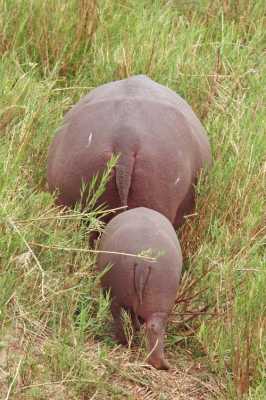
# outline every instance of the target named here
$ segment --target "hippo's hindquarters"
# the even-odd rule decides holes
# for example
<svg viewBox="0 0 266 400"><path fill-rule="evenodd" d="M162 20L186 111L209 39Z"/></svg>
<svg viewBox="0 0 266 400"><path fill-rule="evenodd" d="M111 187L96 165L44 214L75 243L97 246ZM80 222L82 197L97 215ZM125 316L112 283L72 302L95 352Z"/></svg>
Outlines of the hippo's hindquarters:
<svg viewBox="0 0 266 400"><path fill-rule="evenodd" d="M163 345L166 325L168 316L174 304L180 279L182 264L182 254L176 234L170 222L162 214L150 209L141 207L126 211L115 217L108 223L101 239L99 250L98 265L101 272L109 263L113 266L102 276L102 284L104 288L111 289L112 304L111 308L116 328L116 335L120 343L125 343L125 338L121 318L121 312L123 308L130 311L134 321L141 320L146 323L146 330L148 341L149 363L159 369L168 369L169 366L164 356Z"/></svg>

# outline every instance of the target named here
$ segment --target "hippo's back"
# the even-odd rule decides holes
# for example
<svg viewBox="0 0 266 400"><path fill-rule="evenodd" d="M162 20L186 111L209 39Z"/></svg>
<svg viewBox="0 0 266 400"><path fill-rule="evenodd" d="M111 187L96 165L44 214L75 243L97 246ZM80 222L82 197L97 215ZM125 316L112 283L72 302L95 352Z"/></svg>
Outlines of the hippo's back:
<svg viewBox="0 0 266 400"><path fill-rule="evenodd" d="M157 245L160 240L165 237L181 252L180 245L175 231L169 220L163 215L155 210L144 207L136 207L138 208L131 209L117 215L107 224L101 240L101 247L106 246L106 242L110 243L114 246L125 250L125 248L132 253L135 251L140 252L144 250L143 245L147 250L147 245ZM119 243L115 238L125 233L125 239Z"/></svg>
<svg viewBox="0 0 266 400"><path fill-rule="evenodd" d="M190 106L182 97L169 88L154 81L145 75L137 75L128 78L107 83L100 86L94 89L87 95L80 100L66 115L66 120L72 117L77 112L85 106L107 101L110 102L114 102L122 98L124 101L138 99L144 101L151 101L172 106L177 110L182 113L189 123L195 129L196 137L201 134L203 134L203 141L205 137L205 131L202 125Z"/></svg>
<svg viewBox="0 0 266 400"><path fill-rule="evenodd" d="M154 101L170 103L173 107L178 107L182 112L192 111L191 107L178 95L173 91L167 87L155 82L145 75L136 75L138 76L133 76L126 79L110 82L102 85L94 89L77 103L67 115L71 115L72 111L85 104L106 101L112 101L118 98L128 99L129 98L137 98L150 99Z"/></svg>

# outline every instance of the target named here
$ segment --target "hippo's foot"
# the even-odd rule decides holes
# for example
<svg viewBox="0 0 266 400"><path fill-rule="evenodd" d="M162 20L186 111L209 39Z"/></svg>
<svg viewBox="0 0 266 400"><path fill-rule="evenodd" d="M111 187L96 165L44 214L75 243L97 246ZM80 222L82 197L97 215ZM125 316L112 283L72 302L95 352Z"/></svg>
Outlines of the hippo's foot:
<svg viewBox="0 0 266 400"><path fill-rule="evenodd" d="M122 329L116 325L115 326L115 338L119 344L123 344L121 345L126 346L128 343L126 336L124 332L123 327L122 328Z"/></svg>
<svg viewBox="0 0 266 400"><path fill-rule="evenodd" d="M123 328L122 317L121 313L122 309L121 305L118 303L113 299L111 305L111 310L114 321L115 327L115 335L116 339L119 343L123 345L127 345L128 342Z"/></svg>
<svg viewBox="0 0 266 400"><path fill-rule="evenodd" d="M163 358L159 358L153 357L152 356L148 359L148 363L152 365L155 368L159 370L168 370L170 369L170 365L167 360Z"/></svg>

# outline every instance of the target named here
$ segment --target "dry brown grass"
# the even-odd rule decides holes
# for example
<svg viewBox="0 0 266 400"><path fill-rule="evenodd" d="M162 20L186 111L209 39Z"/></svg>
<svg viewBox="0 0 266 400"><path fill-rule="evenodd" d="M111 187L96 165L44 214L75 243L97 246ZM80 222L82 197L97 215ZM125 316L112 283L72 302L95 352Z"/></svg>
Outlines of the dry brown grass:
<svg viewBox="0 0 266 400"><path fill-rule="evenodd" d="M182 354L180 360L176 360L176 354L169 354L169 359L173 366L170 373L158 371L143 362L143 355L138 346L128 349L116 345L109 353L108 359L99 364L99 352L100 342L87 341L80 356L78 362L83 362L93 365L93 369L96 379L102 378L107 386L117 386L125 394L120 398L128 398L136 400L175 399L185 400L222 399L224 388L220 386L215 376L210 374L203 363L195 363L192 353ZM92 398L98 400L105 398L103 388L89 389L91 377L80 379L73 377L74 364L67 375L57 380L50 379L45 372L45 354L48 348L56 344L45 329L31 331L27 329L23 323L23 315L18 317L14 325L2 338L0 356L0 395L7 400L7 393L11 392L12 386L17 387L10 398L25 400L32 396L32 398L51 399L65 399L70 400L76 398L75 391L71 390L72 383L80 383L81 387L80 399ZM106 371L113 371L106 381Z"/></svg>

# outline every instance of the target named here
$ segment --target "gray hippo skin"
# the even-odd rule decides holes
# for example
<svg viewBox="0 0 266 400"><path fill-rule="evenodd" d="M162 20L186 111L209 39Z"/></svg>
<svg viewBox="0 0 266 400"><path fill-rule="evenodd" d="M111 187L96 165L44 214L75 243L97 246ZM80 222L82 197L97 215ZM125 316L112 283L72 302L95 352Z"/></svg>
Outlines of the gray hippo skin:
<svg viewBox="0 0 266 400"><path fill-rule="evenodd" d="M113 153L121 156L105 192L99 201L100 205L104 201L110 209L125 206L132 208L142 206L154 209L167 217L176 228L181 224L184 216L192 211L194 206L194 185L200 170L211 162L210 146L204 129L189 105L176 93L145 76L141 75L105 84L93 90L66 113L63 122L50 147L48 157L48 185L50 191L58 190L57 204L72 207L81 197L81 181L89 182L96 173L104 170Z"/></svg>
<svg viewBox="0 0 266 400"><path fill-rule="evenodd" d="M151 365L158 369L168 369L170 364L164 359L163 344L167 320L175 301L179 284L182 265L182 254L176 234L171 224L162 214L150 209L140 207L122 213L113 218L107 225L100 242L99 250L104 251L139 255L143 251L151 249L153 253L157 253L156 261L149 261L145 259L124 254L114 254L100 253L97 264L101 272L109 265L113 266L102 276L102 285L105 290L111 289L111 310L115 322L116 336L120 343L125 344L126 340L121 320L121 312L123 308L130 311L134 327L138 329L140 321L145 322L150 355L148 360Z"/></svg>

